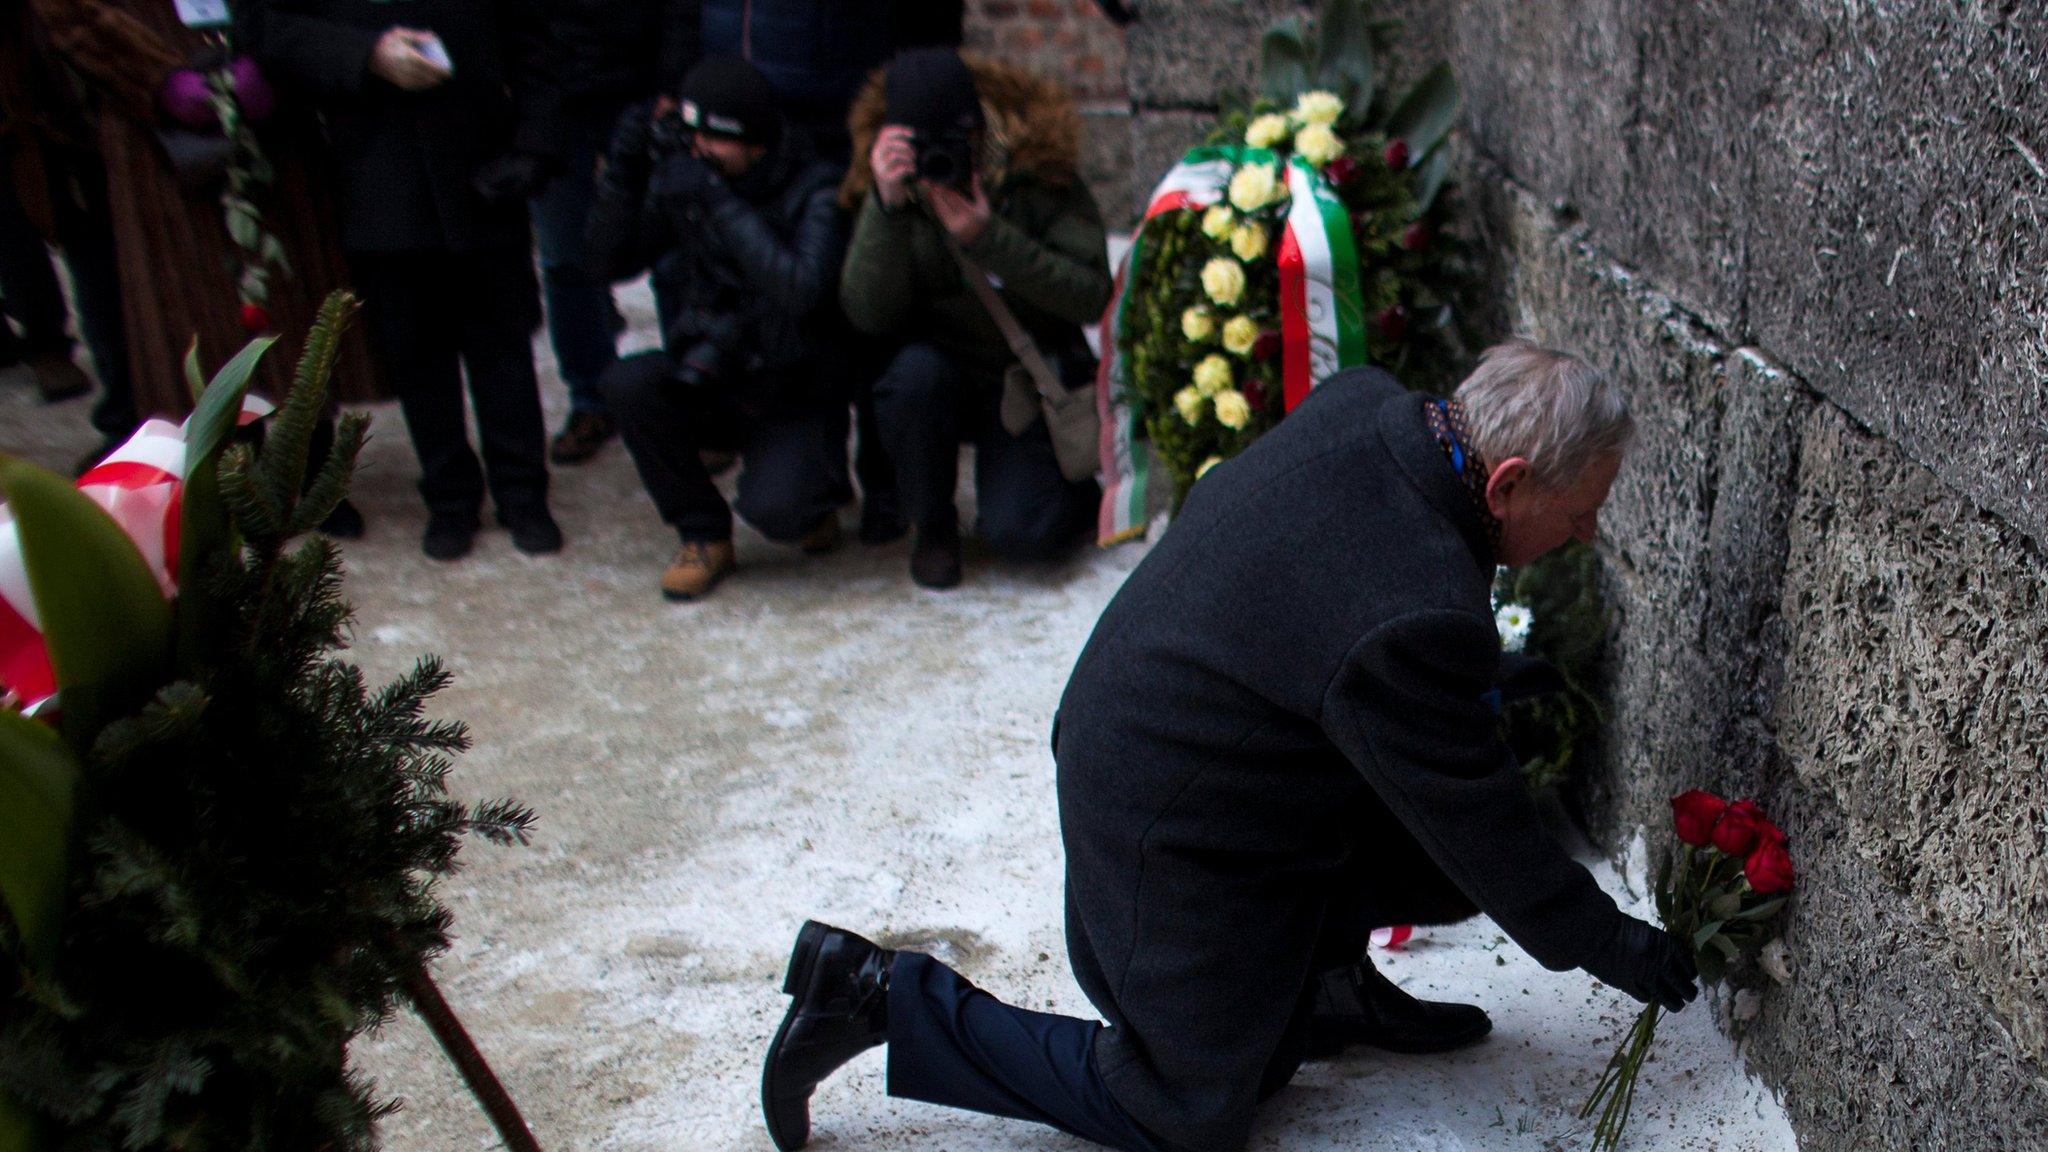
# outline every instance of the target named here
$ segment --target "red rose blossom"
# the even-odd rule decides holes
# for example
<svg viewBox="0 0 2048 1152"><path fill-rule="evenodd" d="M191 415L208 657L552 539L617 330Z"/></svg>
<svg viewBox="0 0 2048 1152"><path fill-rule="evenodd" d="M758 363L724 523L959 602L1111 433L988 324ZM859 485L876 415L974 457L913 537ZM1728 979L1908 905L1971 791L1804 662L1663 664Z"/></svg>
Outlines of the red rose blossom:
<svg viewBox="0 0 2048 1152"><path fill-rule="evenodd" d="M1728 806L1724 799L1702 790L1693 789L1674 797L1671 802L1676 833L1680 840L1695 847L1704 847L1711 843L1715 826Z"/></svg>
<svg viewBox="0 0 2048 1152"><path fill-rule="evenodd" d="M1397 303L1384 310L1377 318L1377 324L1383 338L1390 343L1399 343L1405 338L1408 321L1408 310L1402 305Z"/></svg>
<svg viewBox="0 0 2048 1152"><path fill-rule="evenodd" d="M251 333L263 333L270 329L271 320L267 311L262 305L254 303L244 303L241 308L240 321L245 330Z"/></svg>
<svg viewBox="0 0 2048 1152"><path fill-rule="evenodd" d="M1427 224L1419 221L1409 225L1402 235L1401 246L1409 252L1418 253L1428 249L1432 237Z"/></svg>
<svg viewBox="0 0 2048 1152"><path fill-rule="evenodd" d="M1389 168L1399 171L1407 168L1410 158L1410 151L1407 142L1402 139L1394 139L1387 144L1383 152L1383 160Z"/></svg>
<svg viewBox="0 0 2048 1152"><path fill-rule="evenodd" d="M1324 166L1323 173L1327 180L1334 185L1340 187L1347 184L1358 174L1358 163L1348 155L1340 155Z"/></svg>
<svg viewBox="0 0 2048 1152"><path fill-rule="evenodd" d="M1764 820L1763 811L1754 801L1745 799L1730 804L1714 828L1712 838L1714 847L1732 856L1746 856L1755 848L1760 838L1760 827Z"/></svg>
<svg viewBox="0 0 2048 1152"><path fill-rule="evenodd" d="M1280 332L1269 329L1261 332L1252 348L1251 355L1255 361L1266 362L1277 358L1282 350L1283 340Z"/></svg>
<svg viewBox="0 0 2048 1152"><path fill-rule="evenodd" d="M1265 404L1266 394L1264 381L1255 375L1250 375L1240 384L1240 389L1254 412L1262 410Z"/></svg>
<svg viewBox="0 0 2048 1152"><path fill-rule="evenodd" d="M1790 891L1794 882L1794 869L1790 855L1782 843L1766 840L1756 847L1745 862L1744 873L1752 889L1758 893L1768 895Z"/></svg>

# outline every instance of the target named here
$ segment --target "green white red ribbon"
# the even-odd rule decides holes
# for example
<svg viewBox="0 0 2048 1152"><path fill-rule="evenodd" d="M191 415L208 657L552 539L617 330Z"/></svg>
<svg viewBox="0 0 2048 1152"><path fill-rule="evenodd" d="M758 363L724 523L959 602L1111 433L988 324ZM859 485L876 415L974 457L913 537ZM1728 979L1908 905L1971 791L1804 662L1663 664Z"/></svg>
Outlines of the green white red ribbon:
<svg viewBox="0 0 2048 1152"><path fill-rule="evenodd" d="M1297 157L1286 162L1284 174L1291 200L1277 257L1281 281L1282 371L1286 409L1291 411L1316 383L1339 369L1367 362L1356 247L1346 210L1315 168ZM1121 351L1129 272L1144 252L1145 228L1142 222L1119 268L1113 293L1101 322L1097 400L1101 413L1101 453L1104 488L1098 524L1098 543L1105 546L1144 535L1149 522L1152 472L1149 450L1140 437L1140 417L1127 398L1128 370ZM1210 145L1190 150L1154 189L1144 221L1171 211L1200 211L1224 200L1231 175L1243 162L1272 162L1272 152L1236 145Z"/></svg>

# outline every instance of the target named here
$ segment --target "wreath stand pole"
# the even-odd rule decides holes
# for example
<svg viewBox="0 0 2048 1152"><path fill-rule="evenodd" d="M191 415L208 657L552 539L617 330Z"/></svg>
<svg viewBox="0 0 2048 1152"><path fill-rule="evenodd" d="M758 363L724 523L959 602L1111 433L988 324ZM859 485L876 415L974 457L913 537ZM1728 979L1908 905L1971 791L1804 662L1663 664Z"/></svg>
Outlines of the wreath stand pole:
<svg viewBox="0 0 2048 1152"><path fill-rule="evenodd" d="M423 965L406 980L405 991L495 1128L508 1152L542 1152L530 1131L511 1097L505 1090Z"/></svg>

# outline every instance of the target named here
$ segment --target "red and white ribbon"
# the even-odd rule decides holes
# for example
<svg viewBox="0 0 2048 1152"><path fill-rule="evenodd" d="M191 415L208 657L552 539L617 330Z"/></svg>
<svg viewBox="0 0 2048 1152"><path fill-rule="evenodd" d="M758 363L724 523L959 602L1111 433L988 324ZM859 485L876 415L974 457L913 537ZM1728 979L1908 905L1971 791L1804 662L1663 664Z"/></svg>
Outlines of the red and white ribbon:
<svg viewBox="0 0 2048 1152"><path fill-rule="evenodd" d="M1382 949L1391 950L1401 949L1414 936L1414 927L1409 925L1396 925L1375 929L1371 934L1371 944Z"/></svg>
<svg viewBox="0 0 2048 1152"><path fill-rule="evenodd" d="M151 418L123 444L76 480L77 488L106 511L135 545L167 597L176 595L182 488L187 466L186 426ZM24 565L18 527L10 509L0 503L0 684L29 714L46 704L56 691L57 684ZM259 397L247 396L237 422L245 425L270 414L274 406Z"/></svg>

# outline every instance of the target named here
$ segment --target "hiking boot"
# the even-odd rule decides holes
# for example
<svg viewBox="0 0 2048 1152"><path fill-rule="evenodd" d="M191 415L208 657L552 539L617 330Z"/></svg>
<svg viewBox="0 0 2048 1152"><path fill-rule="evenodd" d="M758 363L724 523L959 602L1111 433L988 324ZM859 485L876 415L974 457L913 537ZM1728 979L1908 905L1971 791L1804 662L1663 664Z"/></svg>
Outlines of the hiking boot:
<svg viewBox="0 0 2048 1152"><path fill-rule="evenodd" d="M797 543L800 550L807 555L824 555L837 550L843 544L843 532L837 515L828 515L802 536Z"/></svg>
<svg viewBox="0 0 2048 1152"><path fill-rule="evenodd" d="M940 525L921 527L917 531L910 560L910 570L914 582L923 587L938 590L950 589L958 585L962 579L961 542L957 523L950 520Z"/></svg>
<svg viewBox="0 0 2048 1152"><path fill-rule="evenodd" d="M551 441L550 458L553 463L561 465L582 463L592 458L604 444L618 434L615 420L607 414L588 411L572 412L563 430Z"/></svg>
<svg viewBox="0 0 2048 1152"><path fill-rule="evenodd" d="M780 1152L792 1152L805 1146L810 1133L809 1101L819 1083L860 1053L886 1042L888 973L895 954L851 932L807 920L797 937L782 990L794 998L771 1042L763 1072L761 1105L770 1135Z"/></svg>
<svg viewBox="0 0 2048 1152"><path fill-rule="evenodd" d="M717 583L737 568L734 549L730 540L685 541L660 579L663 596L672 601L690 601L703 597L713 589Z"/></svg>
<svg viewBox="0 0 2048 1152"><path fill-rule="evenodd" d="M1472 1045L1490 1032L1491 1023L1485 1012L1476 1006L1422 1001L1401 990L1376 969L1368 958L1353 966L1327 971L1318 976L1315 1009L1310 1023L1309 1056L1330 1057L1353 1045L1364 1045L1405 1054L1441 1053Z"/></svg>
<svg viewBox="0 0 2048 1152"><path fill-rule="evenodd" d="M83 395L91 390L91 381L68 355L48 355L30 360L29 366L35 378L41 399L46 403L57 403Z"/></svg>

